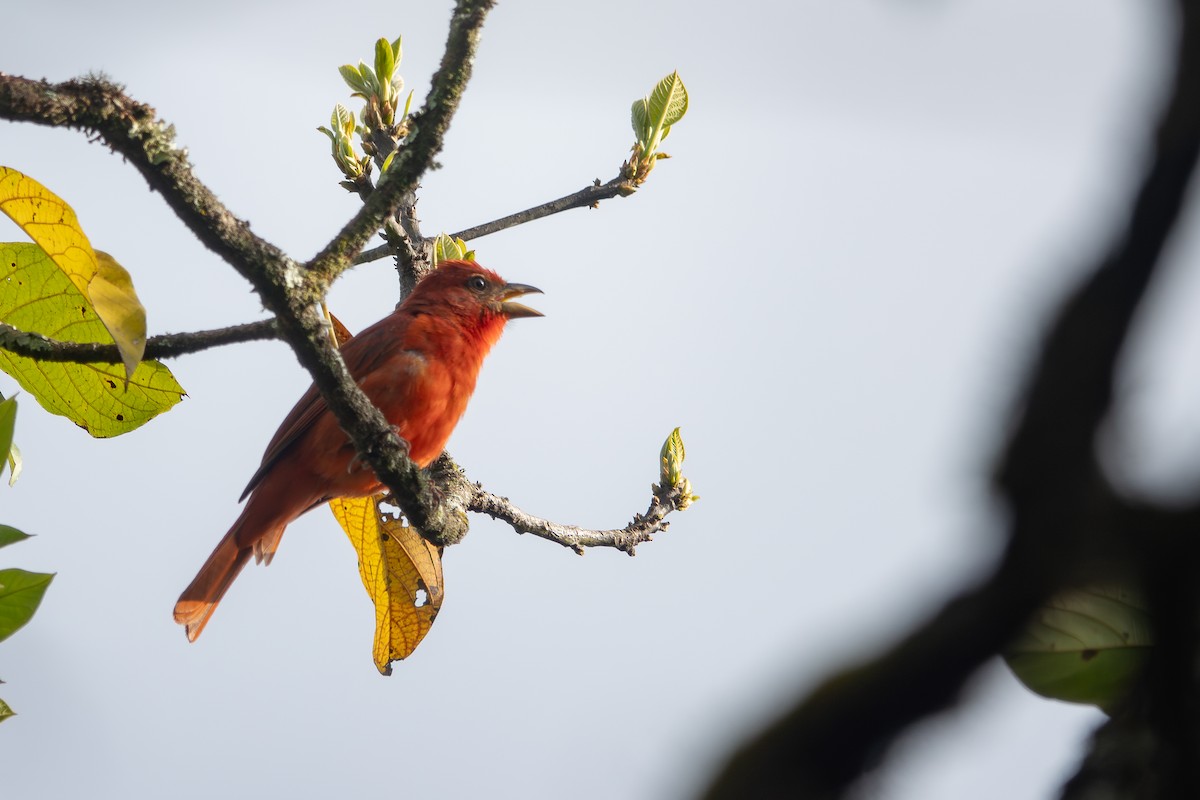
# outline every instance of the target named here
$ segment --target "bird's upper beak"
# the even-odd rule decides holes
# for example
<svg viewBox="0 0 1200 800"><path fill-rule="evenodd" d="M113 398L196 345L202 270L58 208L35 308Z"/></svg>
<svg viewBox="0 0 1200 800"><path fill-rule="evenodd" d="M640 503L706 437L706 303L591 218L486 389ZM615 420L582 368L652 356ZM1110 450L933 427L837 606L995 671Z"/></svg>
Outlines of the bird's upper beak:
<svg viewBox="0 0 1200 800"><path fill-rule="evenodd" d="M540 289L529 285L514 283L507 283L499 295L501 301L500 308L503 314L508 318L531 317L537 317L544 316L541 312L519 303L509 302L511 298L533 293L543 293Z"/></svg>

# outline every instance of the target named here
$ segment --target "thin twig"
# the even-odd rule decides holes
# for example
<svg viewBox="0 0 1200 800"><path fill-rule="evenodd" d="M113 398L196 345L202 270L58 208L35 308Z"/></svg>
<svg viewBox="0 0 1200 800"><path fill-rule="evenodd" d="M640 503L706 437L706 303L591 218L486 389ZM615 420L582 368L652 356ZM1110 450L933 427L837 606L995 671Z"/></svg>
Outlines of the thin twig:
<svg viewBox="0 0 1200 800"><path fill-rule="evenodd" d="M361 265L395 255L395 249L389 244L386 243L363 251L352 261L356 265Z"/></svg>
<svg viewBox="0 0 1200 800"><path fill-rule="evenodd" d="M468 505L469 510L506 522L519 533L529 533L571 549L582 556L586 548L609 547L620 550L632 556L637 545L651 540L654 534L667 530L669 523L664 519L668 514L679 509L685 494L678 488L664 488L654 485L652 500L646 513L635 515L632 521L622 529L594 530L558 523L531 515L518 508L507 499L488 492L476 484L476 491Z"/></svg>
<svg viewBox="0 0 1200 800"><path fill-rule="evenodd" d="M584 207L595 208L600 201L619 196L627 196L637 190L635 186L629 179L619 176L605 183L597 181L577 192L514 214L453 233L452 237L469 241L516 226L568 210ZM393 255L394 249L389 245L385 244L362 251L354 260L354 264L363 264Z"/></svg>
<svg viewBox="0 0 1200 800"><path fill-rule="evenodd" d="M80 343L57 340L0 323L0 349L22 356L48 362L97 363L122 363L122 358L115 344ZM275 321L271 319L217 329L186 333L163 334L148 338L143 359L150 360L173 358L220 346L258 340L280 338Z"/></svg>
<svg viewBox="0 0 1200 800"><path fill-rule="evenodd" d="M619 196L627 196L637 189L629 179L619 176L603 184L598 180L591 185L577 192L514 214L451 234L455 238L460 238L468 242L472 240L541 218L572 209L584 207L594 208L600 201Z"/></svg>

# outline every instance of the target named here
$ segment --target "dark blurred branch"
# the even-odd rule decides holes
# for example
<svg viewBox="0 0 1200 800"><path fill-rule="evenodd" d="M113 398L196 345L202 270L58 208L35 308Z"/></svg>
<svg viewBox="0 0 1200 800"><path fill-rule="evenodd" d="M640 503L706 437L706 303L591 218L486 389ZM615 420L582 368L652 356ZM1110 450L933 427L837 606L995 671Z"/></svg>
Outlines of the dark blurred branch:
<svg viewBox="0 0 1200 800"><path fill-rule="evenodd" d="M883 757L898 735L913 723L952 704L969 676L1008 643L1028 615L1056 591L1119 559L1133 559L1132 570L1144 567L1160 638L1151 672L1162 686L1151 693L1147 712L1162 748L1154 757L1162 797L1200 797L1197 690L1197 559L1153 547L1171 540L1158 533L1196 520L1194 509L1183 519L1164 509L1151 513L1113 496L1094 457L1096 436L1111 407L1116 369L1133 316L1159 264L1161 252L1178 218L1200 148L1200 33L1195 2L1178 0L1181 27L1173 89L1158 126L1153 156L1131 205L1126 230L1062 307L1032 368L1015 429L998 467L997 482L1011 509L1010 541L1000 567L979 589L963 594L883 655L834 676L743 747L731 759L707 791L706 798L838 797ZM1155 521L1158 532L1130 526ZM1141 797L1100 793L1094 797Z"/></svg>

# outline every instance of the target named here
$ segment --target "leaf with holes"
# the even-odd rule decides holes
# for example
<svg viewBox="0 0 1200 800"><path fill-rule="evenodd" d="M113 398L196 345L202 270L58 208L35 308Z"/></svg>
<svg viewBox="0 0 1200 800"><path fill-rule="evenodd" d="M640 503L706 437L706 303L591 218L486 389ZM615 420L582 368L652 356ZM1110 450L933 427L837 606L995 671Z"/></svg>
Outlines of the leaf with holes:
<svg viewBox="0 0 1200 800"><path fill-rule="evenodd" d="M115 364L80 364L39 361L0 350L0 369L8 373L48 411L66 417L95 437L110 437L131 431L179 402L184 394L171 372L160 362L146 361L139 363L126 384L125 368ZM0 246L0 320L15 327L63 341L112 343L112 337L85 296L38 245L18 243Z"/></svg>
<svg viewBox="0 0 1200 800"><path fill-rule="evenodd" d="M1069 702L1093 704L1108 711L1120 700L1144 664L1153 645L1153 634L1146 603L1139 593L1121 587L1101 586L1061 593L1037 611L1022 633L1004 652L1005 660L1016 675L1029 689L1043 696Z"/></svg>
<svg viewBox="0 0 1200 800"><path fill-rule="evenodd" d="M112 338L97 341L116 341L126 368L126 378L130 377L144 353L146 328L145 311L135 293L130 276L112 257L93 249L74 212L67 203L35 180L13 169L0 166L0 209L16 223L44 251L95 311Z"/></svg>
<svg viewBox="0 0 1200 800"><path fill-rule="evenodd" d="M373 653L374 662L381 674L391 675L391 662L404 659L413 652L431 628L443 602L442 549L431 544L401 520L381 510L378 505L383 495L373 497L335 499L329 503L335 517L347 534L358 555L359 571L365 588L375 607L376 620Z"/></svg>

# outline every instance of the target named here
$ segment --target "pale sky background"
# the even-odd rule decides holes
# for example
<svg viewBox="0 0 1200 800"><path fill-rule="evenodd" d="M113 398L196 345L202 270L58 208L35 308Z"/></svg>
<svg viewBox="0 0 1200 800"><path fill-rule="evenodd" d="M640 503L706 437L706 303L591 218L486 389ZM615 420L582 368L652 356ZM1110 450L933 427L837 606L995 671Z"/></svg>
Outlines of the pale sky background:
<svg viewBox="0 0 1200 800"><path fill-rule="evenodd" d="M1111 233L1135 167L1169 47L1159 2L980 0L695 3L677 2L502 2L488 19L471 86L419 206L426 233L461 229L613 177L631 143L628 105L676 67L690 88L691 110L665 144L671 155L639 194L475 241L480 260L509 279L541 286L544 319L515 322L492 356L450 449L473 477L533 513L593 527L619 526L645 506L661 440L680 424L699 501L633 559L604 550L582 557L482 518L445 558L447 599L431 635L388 679L371 665L372 614L345 537L323 509L292 526L271 569L248 568L195 646L170 619L172 603L237 513L236 499L276 425L309 382L282 343L256 343L170 362L189 397L172 412L121 439L97 442L24 397L16 428L27 471L3 497L3 520L38 537L0 553L0 563L59 573L34 623L0 646L0 693L20 714L0 728L0 774L8 798L470 797L683 799L695 793L735 741L831 672L891 641L992 564L1000 521L985 480L1027 355L1057 298ZM301 260L317 251L355 210L316 128L348 94L335 68L369 56L375 37L404 34L402 73L421 101L444 44L450 2L42 2L8 6L0 70L55 81L102 69L174 124L202 179L259 233ZM70 200L94 243L132 271L155 333L216 327L264 317L245 281L195 241L130 167L78 133L0 123L0 157ZM914 729L862 791L864 799L1053 798L1101 714L1036 698L993 662L973 681L962 709ZM1108 452L1123 476L1144 486L1185 489L1198 477L1196 271L1200 241L1186 236L1171 251L1180 268L1152 299L1163 316L1141 333ZM387 313L395 301L394 272L381 262L358 268L335 287L330 306L354 331Z"/></svg>

